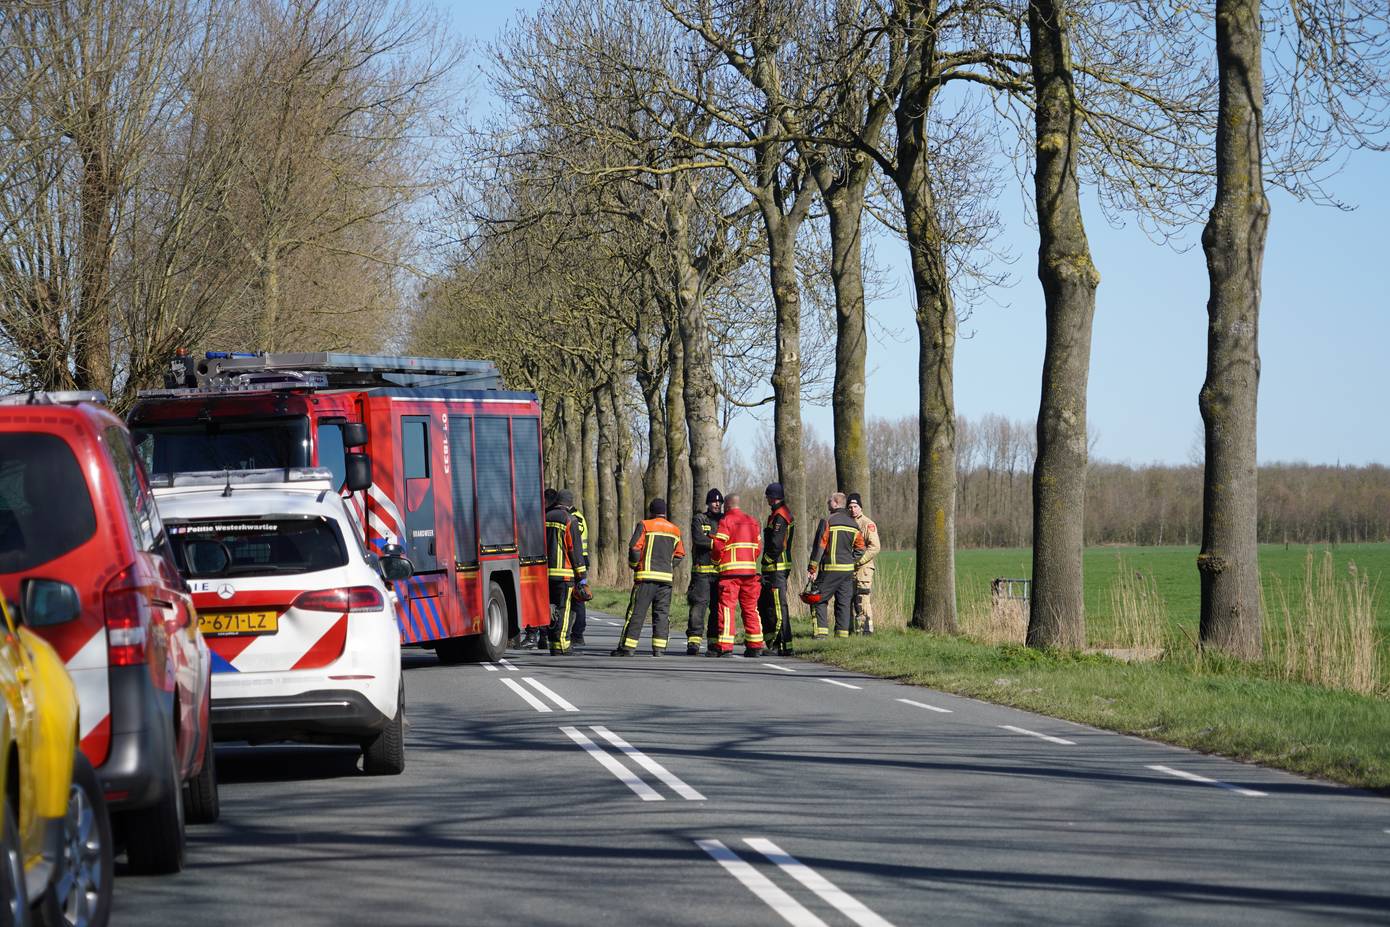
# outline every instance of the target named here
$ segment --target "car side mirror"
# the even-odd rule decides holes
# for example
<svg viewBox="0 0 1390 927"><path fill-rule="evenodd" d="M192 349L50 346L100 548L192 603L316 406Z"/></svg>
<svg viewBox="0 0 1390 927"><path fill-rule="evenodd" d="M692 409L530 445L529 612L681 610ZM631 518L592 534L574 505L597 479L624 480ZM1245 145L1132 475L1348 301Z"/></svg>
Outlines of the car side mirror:
<svg viewBox="0 0 1390 927"><path fill-rule="evenodd" d="M382 556L379 562L380 569L383 577L391 582L406 580L413 576L413 565L409 559L403 556Z"/></svg>
<svg viewBox="0 0 1390 927"><path fill-rule="evenodd" d="M357 492L369 489L372 484L372 477L370 459L367 454L359 452L345 454L346 477L345 486L351 492Z"/></svg>
<svg viewBox="0 0 1390 927"><path fill-rule="evenodd" d="M70 584L55 580L32 578L24 580L21 586L22 605L21 616L24 623L31 628L56 626L77 619L81 613L81 603L77 590Z"/></svg>
<svg viewBox="0 0 1390 927"><path fill-rule="evenodd" d="M355 448L365 446L368 442L368 433L366 425L362 423L342 423L341 427L342 437L345 448Z"/></svg>

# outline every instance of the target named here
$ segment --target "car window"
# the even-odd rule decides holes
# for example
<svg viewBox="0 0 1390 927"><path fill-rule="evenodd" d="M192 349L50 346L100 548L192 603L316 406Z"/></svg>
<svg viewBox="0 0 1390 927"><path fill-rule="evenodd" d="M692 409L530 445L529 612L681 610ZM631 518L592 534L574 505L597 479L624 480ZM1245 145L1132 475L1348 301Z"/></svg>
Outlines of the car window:
<svg viewBox="0 0 1390 927"><path fill-rule="evenodd" d="M112 425L105 430L105 443L107 451L116 471L130 518L133 536L139 549L146 551L158 551L162 537L162 526L142 468L131 445L126 430Z"/></svg>
<svg viewBox="0 0 1390 927"><path fill-rule="evenodd" d="M346 452L341 425L337 423L317 425L315 432L315 440L317 447L317 465L332 470L335 488L342 487L346 481Z"/></svg>
<svg viewBox="0 0 1390 927"><path fill-rule="evenodd" d="M317 517L280 517L180 522L169 524L168 531L178 569L188 578L202 578L247 575L282 575L314 572L345 566L348 562L346 545L336 522L331 518Z"/></svg>
<svg viewBox="0 0 1390 927"><path fill-rule="evenodd" d="M96 530L95 512L83 472L71 448L59 436L39 433L0 433L0 574L30 570L72 551L94 536Z"/></svg>

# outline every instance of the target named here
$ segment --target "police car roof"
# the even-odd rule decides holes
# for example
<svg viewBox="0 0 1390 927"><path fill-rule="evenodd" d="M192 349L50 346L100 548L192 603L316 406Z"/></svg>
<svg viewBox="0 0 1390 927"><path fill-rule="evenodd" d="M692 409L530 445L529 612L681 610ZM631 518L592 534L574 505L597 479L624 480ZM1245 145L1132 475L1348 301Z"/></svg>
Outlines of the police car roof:
<svg viewBox="0 0 1390 927"><path fill-rule="evenodd" d="M278 486L270 485L235 488L226 496L221 487L175 487L154 490L161 518L171 521L277 516L298 517L335 517L343 510L330 483L311 483L303 482Z"/></svg>

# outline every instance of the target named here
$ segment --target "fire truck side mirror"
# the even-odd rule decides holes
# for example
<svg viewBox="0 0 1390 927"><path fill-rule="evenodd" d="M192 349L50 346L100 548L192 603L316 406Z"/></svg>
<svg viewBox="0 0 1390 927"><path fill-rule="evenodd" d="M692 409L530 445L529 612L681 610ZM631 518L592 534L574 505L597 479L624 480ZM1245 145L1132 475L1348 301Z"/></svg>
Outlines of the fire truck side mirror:
<svg viewBox="0 0 1390 927"><path fill-rule="evenodd" d="M369 441L366 425L362 423L353 422L341 424L343 443L346 448L355 448L365 446Z"/></svg>
<svg viewBox="0 0 1390 927"><path fill-rule="evenodd" d="M357 492L366 490L373 484L370 459L367 454L359 452L345 454L346 477L345 484L347 489L352 492Z"/></svg>

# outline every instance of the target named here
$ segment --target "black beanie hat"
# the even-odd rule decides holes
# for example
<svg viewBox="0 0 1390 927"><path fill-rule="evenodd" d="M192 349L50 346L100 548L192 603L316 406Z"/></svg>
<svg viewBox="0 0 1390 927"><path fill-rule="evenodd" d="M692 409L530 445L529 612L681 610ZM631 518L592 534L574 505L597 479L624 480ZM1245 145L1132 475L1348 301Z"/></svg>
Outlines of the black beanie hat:
<svg viewBox="0 0 1390 927"><path fill-rule="evenodd" d="M711 488L707 493L705 501L706 505L707 505L717 502L723 503L723 495L718 488Z"/></svg>
<svg viewBox="0 0 1390 927"><path fill-rule="evenodd" d="M765 496L770 499L780 500L784 499L784 491L781 482L773 482L768 485L765 491Z"/></svg>
<svg viewBox="0 0 1390 927"><path fill-rule="evenodd" d="M574 495L571 489L560 489L557 495L557 500L562 506L574 506Z"/></svg>
<svg viewBox="0 0 1390 927"><path fill-rule="evenodd" d="M667 505L665 500L657 496L651 500L648 506L648 513L653 516L660 515L664 516L667 512Z"/></svg>
<svg viewBox="0 0 1390 927"><path fill-rule="evenodd" d="M558 493L554 488L548 487L544 491L544 501L547 507L553 506L558 501Z"/></svg>
<svg viewBox="0 0 1390 927"><path fill-rule="evenodd" d="M847 495L847 504L852 503L858 503L862 506L862 499L860 493L856 492L852 492Z"/></svg>

